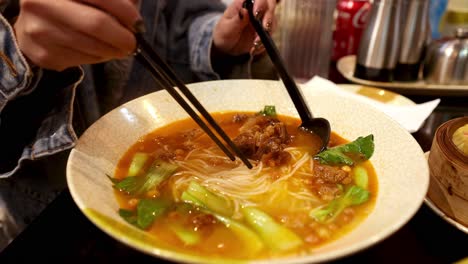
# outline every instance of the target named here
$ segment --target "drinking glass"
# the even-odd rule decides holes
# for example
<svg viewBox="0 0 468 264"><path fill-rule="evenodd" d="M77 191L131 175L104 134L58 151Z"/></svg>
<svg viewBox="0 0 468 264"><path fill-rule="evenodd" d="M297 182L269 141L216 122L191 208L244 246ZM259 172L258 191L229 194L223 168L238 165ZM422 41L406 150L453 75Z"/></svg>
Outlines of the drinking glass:
<svg viewBox="0 0 468 264"><path fill-rule="evenodd" d="M334 13L336 6L336 0L288 0L281 1L277 8L278 28L273 37L283 59L291 75L299 82L307 81L316 75L327 78L329 69L332 49L332 35L334 20Z"/></svg>

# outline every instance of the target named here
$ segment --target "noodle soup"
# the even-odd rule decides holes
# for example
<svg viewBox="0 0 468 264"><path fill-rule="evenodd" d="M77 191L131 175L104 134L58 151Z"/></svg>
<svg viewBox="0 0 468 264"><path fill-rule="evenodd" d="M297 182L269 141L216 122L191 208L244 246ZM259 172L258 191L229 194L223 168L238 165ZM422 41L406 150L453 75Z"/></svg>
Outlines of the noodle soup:
<svg viewBox="0 0 468 264"><path fill-rule="evenodd" d="M362 221L372 211L377 193L377 177L369 159L373 151L372 135L350 142L333 133L327 150L316 156L321 144L319 137L298 130L300 119L277 115L273 109L266 107L264 111L257 113L246 112L218 113L212 114L218 123L249 158L254 166L250 171L240 160L231 161L191 119L179 121L158 129L142 138L129 149L120 160L113 179L115 194L121 208L119 214L129 223L148 232L172 249L195 255L236 259L260 259L293 255L312 254L314 249L343 235Z"/></svg>

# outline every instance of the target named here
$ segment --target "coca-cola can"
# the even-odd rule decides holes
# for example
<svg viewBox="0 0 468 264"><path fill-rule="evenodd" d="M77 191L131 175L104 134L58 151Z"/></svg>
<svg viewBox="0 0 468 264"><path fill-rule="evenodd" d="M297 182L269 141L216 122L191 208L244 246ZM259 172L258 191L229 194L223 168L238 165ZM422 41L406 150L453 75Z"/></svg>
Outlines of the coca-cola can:
<svg viewBox="0 0 468 264"><path fill-rule="evenodd" d="M335 28L333 34L333 42L332 61L336 61L342 57L353 54L356 54L358 49L360 40L365 27L367 23L371 4L369 0L340 0L337 2L336 13Z"/></svg>

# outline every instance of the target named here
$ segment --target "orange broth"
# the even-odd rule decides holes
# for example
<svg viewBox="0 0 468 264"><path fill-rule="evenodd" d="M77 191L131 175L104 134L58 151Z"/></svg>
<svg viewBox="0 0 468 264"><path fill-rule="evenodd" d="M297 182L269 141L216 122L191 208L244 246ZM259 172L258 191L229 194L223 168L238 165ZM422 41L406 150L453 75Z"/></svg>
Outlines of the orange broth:
<svg viewBox="0 0 468 264"><path fill-rule="evenodd" d="M312 254L314 249L324 244L334 240L347 233L358 224L370 213L374 206L378 188L377 176L371 162L365 161L359 165L366 168L369 176L369 185L368 190L371 194L370 199L362 205L352 207L352 209L340 215L331 223L323 224L317 222L304 213L295 213L289 214L282 209L277 209L270 207L259 208L274 218L278 223L287 224L289 229L301 237L304 242L302 246L292 252L275 252L266 248L254 256L244 252L243 247L234 233L218 222L212 224L208 230L200 229L203 240L195 245L184 245L171 230L169 224L175 221L187 221L187 216L169 213L157 219L147 231L153 235L165 245L171 245L170 248L186 253L208 257L218 257L240 259L258 259L289 255ZM136 152L152 153L164 145L169 144L181 149L185 140L181 132L199 128L190 118L172 123L166 126L162 127L143 137L130 147L120 160L115 171L115 178L122 179L126 177L132 158ZM300 123L299 119L291 117L278 115L278 119L286 124L288 133L295 138L289 146L302 146L312 153L317 153L320 144L319 140L309 134L305 134L297 129ZM225 112L211 114L231 139L237 136L241 123L232 122L234 115L241 112ZM120 207L124 209L135 209L131 201L132 197L116 190L115 194ZM171 199L170 179L159 186L157 195ZM208 136L204 134L196 140L198 148L206 148L215 145ZM336 134L332 133L329 147L350 142ZM255 114L250 112L242 112L242 114Z"/></svg>

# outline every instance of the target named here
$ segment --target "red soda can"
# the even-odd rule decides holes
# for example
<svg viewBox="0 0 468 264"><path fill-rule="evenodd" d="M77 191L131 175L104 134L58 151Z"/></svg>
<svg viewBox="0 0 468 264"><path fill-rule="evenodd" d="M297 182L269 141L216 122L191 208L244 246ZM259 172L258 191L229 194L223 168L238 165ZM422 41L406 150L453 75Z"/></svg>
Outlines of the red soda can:
<svg viewBox="0 0 468 264"><path fill-rule="evenodd" d="M338 0L337 4L336 11L335 29L333 33L333 42L332 61L336 61L342 57L353 54L357 54L357 52L362 34L367 23L371 4L369 0Z"/></svg>

